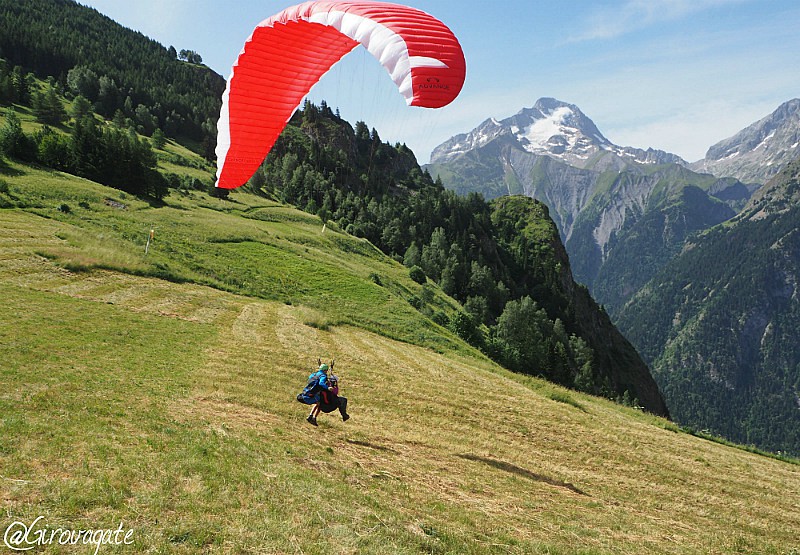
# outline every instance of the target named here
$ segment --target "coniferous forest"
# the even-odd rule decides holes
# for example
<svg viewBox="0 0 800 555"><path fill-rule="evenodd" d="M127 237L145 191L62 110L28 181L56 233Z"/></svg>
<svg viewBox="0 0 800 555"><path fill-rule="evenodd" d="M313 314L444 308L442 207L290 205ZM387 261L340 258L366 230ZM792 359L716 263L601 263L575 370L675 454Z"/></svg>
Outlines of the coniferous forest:
<svg viewBox="0 0 800 555"><path fill-rule="evenodd" d="M14 94L25 94L21 80L27 71L44 80L51 76L55 90L86 99L98 114L110 120L119 117L131 119L149 135L158 128L168 136L193 141L207 154L212 153L221 96L225 86L224 78L197 62L202 59L198 54L182 50L181 60L174 46L167 48L137 32L125 29L93 9L82 6L71 0L0 0L0 58L4 58L12 76L16 66L21 68L14 78Z"/></svg>
<svg viewBox="0 0 800 555"><path fill-rule="evenodd" d="M77 96L72 99L70 112L66 108L67 100L57 92L57 87L52 79L43 84L17 66L9 72L7 61L0 59L0 105L7 105L0 128L0 153L24 162L34 163L90 179L134 194L160 198L166 194L169 182L167 178L156 171L156 159L151 142L137 133L137 128L132 121L119 118L109 126L93 111L92 106L83 96ZM16 108L29 109L41 125L34 133L25 134ZM157 144L163 133L159 129L152 140Z"/></svg>

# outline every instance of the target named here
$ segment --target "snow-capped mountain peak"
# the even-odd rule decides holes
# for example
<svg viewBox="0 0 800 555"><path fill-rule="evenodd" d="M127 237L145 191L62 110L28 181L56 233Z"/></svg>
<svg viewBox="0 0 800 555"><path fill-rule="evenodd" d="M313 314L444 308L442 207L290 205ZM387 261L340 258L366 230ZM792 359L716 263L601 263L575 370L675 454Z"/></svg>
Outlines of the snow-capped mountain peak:
<svg viewBox="0 0 800 555"><path fill-rule="evenodd" d="M574 156L580 159L586 159L599 148L609 149L612 145L597 129L592 121L583 114L578 107L548 98L538 100L533 108L523 110L512 118L513 122L510 126L512 132L524 149L535 154L541 154L561 156Z"/></svg>
<svg viewBox="0 0 800 555"><path fill-rule="evenodd" d="M456 135L443 144L435 148L430 158L444 161L449 161L462 154L481 148L499 136L508 132L503 125L494 118L489 118L469 133Z"/></svg>
<svg viewBox="0 0 800 555"><path fill-rule="evenodd" d="M532 154L548 156L577 167L585 167L600 154L607 152L615 154L622 164L635 161L641 163L658 163L669 162L684 163L679 157L658 151L618 147L605 138L592 121L577 106L551 98L541 98L530 108L525 108L513 116L500 121L493 118L486 121L469 133L456 136L436 148L431 155L431 163L442 163L450 161L467 152L481 148L501 136L509 138L512 144Z"/></svg>

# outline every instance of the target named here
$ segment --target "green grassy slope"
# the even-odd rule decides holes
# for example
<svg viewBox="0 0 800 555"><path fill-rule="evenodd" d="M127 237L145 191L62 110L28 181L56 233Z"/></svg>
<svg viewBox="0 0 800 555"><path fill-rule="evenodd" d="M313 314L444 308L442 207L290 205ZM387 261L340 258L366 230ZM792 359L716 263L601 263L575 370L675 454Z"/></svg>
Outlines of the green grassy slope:
<svg viewBox="0 0 800 555"><path fill-rule="evenodd" d="M165 205L153 206L84 180L9 164L1 176L8 185L0 215L0 521L3 530L14 520L31 522L41 514L49 527L134 529L135 545L115 551L273 553L795 553L800 549L800 467L686 435L661 419L503 371L421 314L407 301L424 297L428 312L453 310L452 302L435 290L432 297L407 277L407 271L365 243L328 227L306 214L235 191L227 202L199 194L167 197ZM315 429L304 421L307 410L294 400L315 360L333 357L354 417L345 424L330 414ZM156 239L145 257L144 246L153 225ZM106 198L124 203L125 209L106 204Z"/></svg>

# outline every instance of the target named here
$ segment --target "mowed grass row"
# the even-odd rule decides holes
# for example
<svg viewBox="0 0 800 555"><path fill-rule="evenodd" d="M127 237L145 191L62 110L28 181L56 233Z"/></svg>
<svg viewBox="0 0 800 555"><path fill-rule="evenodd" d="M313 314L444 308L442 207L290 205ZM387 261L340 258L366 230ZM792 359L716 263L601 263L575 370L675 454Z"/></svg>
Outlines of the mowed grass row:
<svg viewBox="0 0 800 555"><path fill-rule="evenodd" d="M435 311L450 315L458 306L430 283L428 299L420 303L423 288L408 277L408 271L365 241L340 232L334 224L324 225L318 218L268 200L243 193L233 193L230 200L215 199L201 193L173 194L164 205L153 206L114 190L57 172L44 172L18 166L6 200L32 213L66 224L57 235L64 240L61 245L42 247L40 254L55 259L63 267L76 271L100 268L174 281L199 283L235 293L310 307L323 315L320 325L351 323L403 341L409 341L441 350L466 349L476 353L428 318L420 318L420 306L429 318ZM146 244L152 229L155 236L145 256Z"/></svg>
<svg viewBox="0 0 800 555"><path fill-rule="evenodd" d="M130 199L127 211L98 207L89 214L56 212L45 196L34 212L0 211L0 328L0 496L5 522L45 516L50 527L115 528L120 521L135 531L135 545L118 551L290 553L795 553L800 535L800 467L687 436L662 420L501 370L426 322L414 336L415 313L400 303L404 288L414 291L398 265L355 247L339 248L306 215L278 206L197 207L218 201L196 198L168 199L168 206L151 207ZM147 221L157 221L157 254L165 230L188 242L205 234L215 240L186 248L199 258L206 246L255 247L237 262L254 274L281 275L308 289L291 297L273 299L190 282L209 278L202 264L176 263L173 254L157 260L190 279L168 281L152 278L152 260L132 251L145 243L130 230ZM317 429L303 421L308 409L293 401L317 357L334 358L354 418L344 424L335 414L322 416ZM265 247L279 250L268 270L255 267ZM378 334L371 328L394 319L401 321L391 333ZM320 280L301 278L314 265L328 266ZM404 343L390 338L399 329L413 332ZM341 292L331 283L350 281L354 289ZM370 272L397 286L377 286ZM91 185L100 200L113 192Z"/></svg>

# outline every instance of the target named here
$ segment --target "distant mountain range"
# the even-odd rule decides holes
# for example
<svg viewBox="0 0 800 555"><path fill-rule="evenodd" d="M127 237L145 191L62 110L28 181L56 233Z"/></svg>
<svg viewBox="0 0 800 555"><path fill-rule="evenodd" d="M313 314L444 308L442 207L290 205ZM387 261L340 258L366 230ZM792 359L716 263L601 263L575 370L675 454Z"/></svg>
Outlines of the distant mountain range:
<svg viewBox="0 0 800 555"><path fill-rule="evenodd" d="M476 191L490 198L510 194L524 194L545 202L562 235L576 280L585 284L642 353L651 366L674 416L682 423L713 430L735 439L775 449L800 451L797 433L790 430L800 419L800 360L790 335L800 329L797 287L797 235L798 171L791 163L800 156L800 99L788 101L768 116L709 149L705 159L690 164L678 156L658 150L614 146L576 106L546 97L502 122L490 118L470 132L453 137L435 149L427 169L460 194Z"/></svg>
<svg viewBox="0 0 800 555"><path fill-rule="evenodd" d="M525 108L515 115L502 121L488 119L474 130L466 134L457 135L436 148L431 155L431 164L439 164L453 161L463 154L482 147L501 137L507 138L516 143L523 151L538 155L545 155L578 168L611 169L622 169L632 162L648 164L673 163L686 164L679 156L654 149L645 150L615 145L601 134L595 125L577 106L549 98L542 98L531 108Z"/></svg>
<svg viewBox="0 0 800 555"><path fill-rule="evenodd" d="M720 177L732 177L746 183L763 184L776 174L790 161L800 156L800 99L793 99L781 105L771 114L749 126L733 136L710 147L703 159L690 163L677 155L660 150L618 146L609 141L577 106L551 98L540 98L532 108L524 108L515 115L500 121L490 118L468 133L456 135L433 150L431 157L431 166L448 164L497 140L514 144L526 152L536 155L543 155L577 168L604 171L610 169L626 169L631 163L648 164L678 164L699 173L707 173Z"/></svg>
<svg viewBox="0 0 800 555"><path fill-rule="evenodd" d="M678 252L687 235L730 218L747 202L757 185L747 185L734 178L697 173L679 156L658 150L618 146L609 141L577 106L544 97L532 107L502 121L488 119L471 132L451 138L433 151L428 170L441 178L445 186L463 194L476 191L489 198L510 194L522 194L536 198L547 204L567 247L576 279L589 287L599 302L604 303L612 314L668 260ZM653 234L652 222L660 220L663 229ZM618 263L622 258L629 261L624 267ZM642 244L642 237L656 239ZM692 193L684 194L686 187L692 187Z"/></svg>

